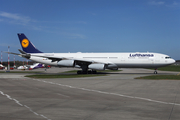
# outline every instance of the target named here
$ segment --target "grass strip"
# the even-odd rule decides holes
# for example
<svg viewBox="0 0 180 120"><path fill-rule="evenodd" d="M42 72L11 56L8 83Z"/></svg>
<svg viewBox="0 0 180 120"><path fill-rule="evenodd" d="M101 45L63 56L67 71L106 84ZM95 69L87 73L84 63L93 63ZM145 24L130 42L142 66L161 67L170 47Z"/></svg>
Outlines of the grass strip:
<svg viewBox="0 0 180 120"><path fill-rule="evenodd" d="M113 72L118 72L123 70L106 70L104 71L98 71L96 72L100 73ZM70 71L66 71L61 73L77 73L78 70L72 70Z"/></svg>
<svg viewBox="0 0 180 120"><path fill-rule="evenodd" d="M76 78L89 77L95 77L102 76L106 76L106 74L81 74L77 75L79 74L71 75L73 74L67 75L63 75L61 74L59 75L60 74L56 75L49 74L51 75L44 74L40 74L42 75L27 75L24 77L37 78L43 78L41 79L50 78Z"/></svg>
<svg viewBox="0 0 180 120"><path fill-rule="evenodd" d="M165 71L175 71L180 72L180 65L169 65L171 66L162 67L158 68L158 70Z"/></svg>
<svg viewBox="0 0 180 120"><path fill-rule="evenodd" d="M147 76L134 78L137 79L145 79L158 80L180 80L180 75L154 75L150 76Z"/></svg>
<svg viewBox="0 0 180 120"><path fill-rule="evenodd" d="M0 71L0 73L42 73L42 71L7 71L9 72L4 71Z"/></svg>

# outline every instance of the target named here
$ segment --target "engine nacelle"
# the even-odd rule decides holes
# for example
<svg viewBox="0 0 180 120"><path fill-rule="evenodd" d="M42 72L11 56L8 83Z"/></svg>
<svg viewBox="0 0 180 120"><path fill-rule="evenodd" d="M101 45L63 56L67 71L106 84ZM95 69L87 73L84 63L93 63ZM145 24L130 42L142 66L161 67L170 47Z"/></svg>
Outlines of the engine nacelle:
<svg viewBox="0 0 180 120"><path fill-rule="evenodd" d="M105 64L90 64L88 67L89 69L98 70L105 70Z"/></svg>
<svg viewBox="0 0 180 120"><path fill-rule="evenodd" d="M118 66L115 64L109 64L111 65L107 65L106 69L114 70L118 70Z"/></svg>
<svg viewBox="0 0 180 120"><path fill-rule="evenodd" d="M118 70L118 68L108 68L106 69L113 70Z"/></svg>
<svg viewBox="0 0 180 120"><path fill-rule="evenodd" d="M58 62L57 65L63 67L74 67L75 63L74 64L74 60L62 60Z"/></svg>

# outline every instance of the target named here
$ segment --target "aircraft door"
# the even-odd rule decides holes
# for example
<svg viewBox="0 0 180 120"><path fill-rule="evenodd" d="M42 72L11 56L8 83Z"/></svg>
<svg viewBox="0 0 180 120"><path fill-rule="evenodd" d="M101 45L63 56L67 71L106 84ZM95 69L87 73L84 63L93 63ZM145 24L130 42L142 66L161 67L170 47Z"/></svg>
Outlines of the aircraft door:
<svg viewBox="0 0 180 120"><path fill-rule="evenodd" d="M125 60L124 56L120 56L120 58L121 62L125 62Z"/></svg>
<svg viewBox="0 0 180 120"><path fill-rule="evenodd" d="M149 61L153 64L154 64L154 57L149 57Z"/></svg>

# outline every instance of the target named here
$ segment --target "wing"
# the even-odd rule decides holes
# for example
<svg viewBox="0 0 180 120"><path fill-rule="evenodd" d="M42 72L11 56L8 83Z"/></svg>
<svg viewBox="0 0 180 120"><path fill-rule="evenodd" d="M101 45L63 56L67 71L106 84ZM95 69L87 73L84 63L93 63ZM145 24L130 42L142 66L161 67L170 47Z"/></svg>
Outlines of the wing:
<svg viewBox="0 0 180 120"><path fill-rule="evenodd" d="M51 56L41 55L35 54L31 54L31 56L41 57L51 59L52 61L52 62L64 60L73 60L77 63L81 63L82 65L82 63L87 64L97 63L106 64L112 64L108 62L104 62L95 60L87 59L80 58L76 58L68 57L70 58L66 57L61 57L57 56L59 57L55 56Z"/></svg>

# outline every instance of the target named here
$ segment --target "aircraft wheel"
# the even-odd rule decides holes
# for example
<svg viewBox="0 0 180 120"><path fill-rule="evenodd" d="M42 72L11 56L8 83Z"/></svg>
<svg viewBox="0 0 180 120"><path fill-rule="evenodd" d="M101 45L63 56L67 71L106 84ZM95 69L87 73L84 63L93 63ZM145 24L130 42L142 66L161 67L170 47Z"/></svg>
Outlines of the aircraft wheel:
<svg viewBox="0 0 180 120"><path fill-rule="evenodd" d="M82 71L82 74L87 74L89 72L87 71Z"/></svg>
<svg viewBox="0 0 180 120"><path fill-rule="evenodd" d="M97 74L97 71L93 70L92 73L93 74Z"/></svg>
<svg viewBox="0 0 180 120"><path fill-rule="evenodd" d="M92 71L88 71L88 74L92 74Z"/></svg>
<svg viewBox="0 0 180 120"><path fill-rule="evenodd" d="M157 74L157 67L154 72L154 74Z"/></svg>
<svg viewBox="0 0 180 120"><path fill-rule="evenodd" d="M96 74L98 72L96 71L77 71L77 74Z"/></svg>
<svg viewBox="0 0 180 120"><path fill-rule="evenodd" d="M82 71L77 71L77 74L82 74Z"/></svg>

